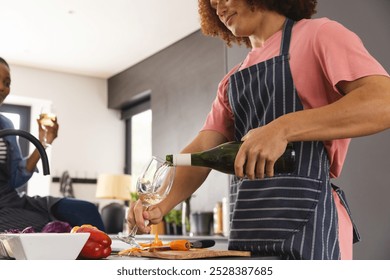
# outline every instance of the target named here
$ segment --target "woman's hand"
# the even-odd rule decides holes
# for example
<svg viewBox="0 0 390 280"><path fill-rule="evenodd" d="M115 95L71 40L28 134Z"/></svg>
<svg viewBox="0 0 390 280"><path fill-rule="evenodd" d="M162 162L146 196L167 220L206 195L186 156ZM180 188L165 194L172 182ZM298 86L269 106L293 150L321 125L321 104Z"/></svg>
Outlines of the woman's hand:
<svg viewBox="0 0 390 280"><path fill-rule="evenodd" d="M250 179L260 179L266 177L264 176L270 177L274 176L274 165L277 159L279 159L285 151L288 141L284 137L280 128L274 127L273 123L268 124L268 125L250 130L242 139L243 143L240 148L235 161L235 172L237 176L241 177L245 176Z"/></svg>
<svg viewBox="0 0 390 280"><path fill-rule="evenodd" d="M39 140L42 142L46 142L46 144L52 144L52 143L58 136L58 131L59 127L58 123L58 119L56 116L55 120L52 120L53 124L52 126L45 126L45 128L44 130L42 126L40 123L41 119L39 119L37 120L39 129ZM45 131L46 128L47 131Z"/></svg>
<svg viewBox="0 0 390 280"><path fill-rule="evenodd" d="M45 137L45 132L43 128L41 127L40 122L41 119L37 119L39 130L39 140L45 148L53 142L56 137L57 139L58 133L58 131L59 127L57 121L57 117L53 122L53 126L46 126L47 130L47 134ZM28 172L33 172L35 169L37 164L40 159L40 154L36 148L27 159L26 163L26 167L25 167ZM46 137L46 142L45 140Z"/></svg>

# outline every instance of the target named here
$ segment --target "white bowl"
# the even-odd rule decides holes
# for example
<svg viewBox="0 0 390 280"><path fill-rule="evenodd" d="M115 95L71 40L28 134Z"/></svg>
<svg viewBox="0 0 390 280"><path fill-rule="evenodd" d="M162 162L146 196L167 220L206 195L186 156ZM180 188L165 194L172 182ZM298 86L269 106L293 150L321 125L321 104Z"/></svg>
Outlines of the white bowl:
<svg viewBox="0 0 390 280"><path fill-rule="evenodd" d="M26 233L22 234L0 234L0 238L4 245L10 257L19 260L75 260L79 254L89 237L90 233Z"/></svg>

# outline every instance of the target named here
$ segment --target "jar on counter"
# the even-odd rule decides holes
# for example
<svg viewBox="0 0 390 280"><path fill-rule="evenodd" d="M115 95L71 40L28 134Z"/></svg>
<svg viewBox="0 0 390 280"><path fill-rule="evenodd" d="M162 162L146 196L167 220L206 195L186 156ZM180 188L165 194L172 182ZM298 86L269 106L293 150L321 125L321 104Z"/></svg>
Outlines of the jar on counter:
<svg viewBox="0 0 390 280"><path fill-rule="evenodd" d="M182 202L182 224L182 233L184 236L189 235L190 235L191 231L190 224L190 216L191 212L190 205L190 198L189 198Z"/></svg>
<svg viewBox="0 0 390 280"><path fill-rule="evenodd" d="M223 235L223 217L222 202L217 202L213 210L213 224L214 234L217 235Z"/></svg>
<svg viewBox="0 0 390 280"><path fill-rule="evenodd" d="M223 223L222 221L223 229L223 235L226 237L228 237L230 232L230 215L229 202L228 198L224 197L222 200L222 207L223 219L222 217Z"/></svg>

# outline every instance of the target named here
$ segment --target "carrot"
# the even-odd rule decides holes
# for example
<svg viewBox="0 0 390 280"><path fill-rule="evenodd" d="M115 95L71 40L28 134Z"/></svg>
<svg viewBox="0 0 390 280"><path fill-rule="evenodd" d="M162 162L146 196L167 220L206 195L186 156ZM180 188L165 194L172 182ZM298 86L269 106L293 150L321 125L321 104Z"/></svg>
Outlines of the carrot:
<svg viewBox="0 0 390 280"><path fill-rule="evenodd" d="M139 253L143 250L140 248L130 248L128 249L120 250L122 251L118 252L119 257L120 256L125 256L125 255L129 256L133 254Z"/></svg>
<svg viewBox="0 0 390 280"><path fill-rule="evenodd" d="M152 246L163 246L163 242L159 239L158 232L157 228L156 228L154 241L153 242L151 245Z"/></svg>
<svg viewBox="0 0 390 280"><path fill-rule="evenodd" d="M191 247L190 242L187 240L174 240L169 243L169 245L172 250L185 251L189 250Z"/></svg>

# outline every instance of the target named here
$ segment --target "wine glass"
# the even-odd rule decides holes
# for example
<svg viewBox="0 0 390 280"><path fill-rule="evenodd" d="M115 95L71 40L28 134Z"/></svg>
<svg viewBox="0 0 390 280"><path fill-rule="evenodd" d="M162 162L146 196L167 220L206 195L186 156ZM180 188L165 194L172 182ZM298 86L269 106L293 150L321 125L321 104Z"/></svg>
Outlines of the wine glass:
<svg viewBox="0 0 390 280"><path fill-rule="evenodd" d="M43 141L42 145L46 148L51 146L52 145L47 142L47 135L48 127L50 127L54 126L55 122L57 117L52 108L48 106L43 106L41 109L41 111L38 120L39 123L44 132Z"/></svg>
<svg viewBox="0 0 390 280"><path fill-rule="evenodd" d="M153 156L146 166L143 172L137 180L136 189L143 206L147 209L149 206L157 204L163 200L168 194L172 186L175 174L175 167L171 165L165 161L157 157ZM119 239L127 243L132 247L140 248L140 245L136 242L135 237L138 229L137 225L133 225L135 226L130 230L128 235L124 236L120 234L118 236ZM145 223L149 223L146 220Z"/></svg>

